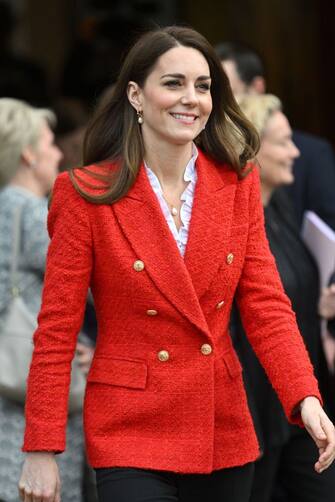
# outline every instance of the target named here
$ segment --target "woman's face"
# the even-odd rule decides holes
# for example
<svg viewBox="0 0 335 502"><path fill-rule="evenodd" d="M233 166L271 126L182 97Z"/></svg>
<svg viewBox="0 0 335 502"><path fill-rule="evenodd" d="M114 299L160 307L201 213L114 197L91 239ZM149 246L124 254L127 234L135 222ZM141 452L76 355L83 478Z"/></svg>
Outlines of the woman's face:
<svg viewBox="0 0 335 502"><path fill-rule="evenodd" d="M55 180L58 173L58 166L62 156L62 154L58 147L54 144L54 135L46 121L43 121L37 146L34 152L35 154L35 167L33 171L35 178L39 183L42 192L46 194L52 189Z"/></svg>
<svg viewBox="0 0 335 502"><path fill-rule="evenodd" d="M266 185L269 189L274 189L282 185L291 184L294 180L292 169L294 160L300 155L299 151L296 147L292 140L292 131L285 115L280 111L276 111L270 117L267 122L265 129L261 138L261 146L257 157L261 166L260 173L262 183Z"/></svg>
<svg viewBox="0 0 335 502"><path fill-rule="evenodd" d="M138 104L143 113L142 133L145 145L158 145L169 144L182 145L193 141L204 128L212 109L212 101L210 89L211 80L209 66L204 56L194 48L179 46L169 50L159 58L154 68L147 78L143 87L138 89ZM131 88L128 97L131 102Z"/></svg>

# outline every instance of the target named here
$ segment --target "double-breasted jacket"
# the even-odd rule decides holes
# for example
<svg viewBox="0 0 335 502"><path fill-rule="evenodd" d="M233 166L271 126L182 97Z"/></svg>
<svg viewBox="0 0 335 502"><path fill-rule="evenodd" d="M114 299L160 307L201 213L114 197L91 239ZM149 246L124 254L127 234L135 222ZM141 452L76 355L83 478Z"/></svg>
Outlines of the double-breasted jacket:
<svg viewBox="0 0 335 502"><path fill-rule="evenodd" d="M76 192L67 174L60 174L55 185L48 223L51 238L39 325L34 337L35 348L28 383L24 451L47 450L61 452L65 447L65 429L70 368L75 349L76 337L81 325L88 287L92 289L98 322L98 335L94 359L88 376L84 410L84 423L89 461L95 467L128 466L188 473L208 473L216 469L245 464L258 458L259 449L244 390L241 365L233 349L228 327L232 302L236 298L248 337L279 396L289 420L300 422L294 408L307 395L319 396L317 384L289 302L283 291L265 235L257 167L241 180L228 165L218 164L200 151L196 165L198 177L185 256L181 256L162 213L143 166L128 194L112 205L90 203ZM87 188L89 175L78 171Z"/></svg>

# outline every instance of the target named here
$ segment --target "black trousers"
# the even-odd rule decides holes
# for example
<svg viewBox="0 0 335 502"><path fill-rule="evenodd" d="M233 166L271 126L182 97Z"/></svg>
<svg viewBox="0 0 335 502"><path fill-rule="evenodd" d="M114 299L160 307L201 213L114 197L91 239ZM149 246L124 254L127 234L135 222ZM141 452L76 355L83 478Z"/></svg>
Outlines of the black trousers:
<svg viewBox="0 0 335 502"><path fill-rule="evenodd" d="M179 474L170 472L128 468L106 468L96 469L97 486L99 502L248 502L252 483L254 464L250 463L244 466L220 470L209 474Z"/></svg>

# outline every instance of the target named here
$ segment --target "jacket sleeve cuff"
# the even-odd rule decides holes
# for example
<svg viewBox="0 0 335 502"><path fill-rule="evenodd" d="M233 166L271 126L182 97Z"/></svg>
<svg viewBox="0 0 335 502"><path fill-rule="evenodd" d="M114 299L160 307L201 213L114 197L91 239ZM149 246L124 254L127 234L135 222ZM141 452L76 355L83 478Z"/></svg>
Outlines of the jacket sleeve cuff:
<svg viewBox="0 0 335 502"><path fill-rule="evenodd" d="M63 427L46 427L44 430L39 423L35 431L33 425L30 425L29 430L29 434L25 433L24 442L22 449L23 452L46 451L57 453L61 453L65 450L66 444L66 439Z"/></svg>
<svg viewBox="0 0 335 502"><path fill-rule="evenodd" d="M304 428L303 422L301 418L300 405L303 400L307 397L316 397L320 402L321 406L323 406L323 400L317 388L314 392L310 392L306 394L297 401L289 403L285 407L285 412L290 423L294 425L298 425L299 427Z"/></svg>

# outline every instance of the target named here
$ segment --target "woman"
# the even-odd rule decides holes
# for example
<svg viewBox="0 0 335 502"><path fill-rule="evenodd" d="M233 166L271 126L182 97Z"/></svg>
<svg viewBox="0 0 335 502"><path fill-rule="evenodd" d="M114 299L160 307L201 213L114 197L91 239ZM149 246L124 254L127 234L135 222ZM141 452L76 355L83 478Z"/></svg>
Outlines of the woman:
<svg viewBox="0 0 335 502"><path fill-rule="evenodd" d="M300 237L299 227L285 192L277 189L293 182L292 164L300 153L292 141L292 132L287 119L283 113L279 99L272 95L250 95L240 98L240 107L247 117L256 126L261 138L261 143L257 158L260 164L261 194L265 215L265 227L271 250L275 258L280 276L297 318L297 322L312 361L317 378L321 378L325 363L322 352L320 330L320 318L318 314L319 288L318 270L313 260ZM237 333L237 348L242 360L255 405L255 419L259 426L264 452L261 460L256 465L251 498L252 502L279 501L293 500L297 502L332 502L335 489L335 473L334 466L320 477L312 468L316 453L314 443L306 431L288 424L279 402L272 388L244 336L241 325ZM321 305L325 305L326 295L321 298Z"/></svg>
<svg viewBox="0 0 335 502"><path fill-rule="evenodd" d="M288 302L282 290L263 232L257 168L248 173L243 167L258 148L258 136L240 113L218 59L208 42L195 31L177 26L152 31L139 39L124 62L110 102L97 115L87 133L84 162L91 166L60 175L55 185L49 217L49 230L52 235L39 328L35 335L35 350L28 384L27 421L24 449L28 454L19 485L21 496L33 501L60 500L60 484L53 453L65 449L64 426L70 363L89 283L93 294L99 327L95 355L88 378L84 411L87 450L90 462L96 469L99 501L170 501L225 500L247 501L258 445L245 397L240 366L227 332L231 304L236 292L248 333L281 398L288 416L295 423L303 421L321 448L316 470L323 471L334 458L334 428L321 407L316 382ZM58 400L52 408L48 405L56 391ZM279 345L279 341L290 332L289 342Z"/></svg>
<svg viewBox="0 0 335 502"><path fill-rule="evenodd" d="M10 266L12 258L13 234L13 223L17 209L21 206L21 249L18 276L18 280L24 301L31 312L37 315L40 307L42 286L47 248L49 239L46 229L47 207L46 195L50 192L58 172L57 167L62 156L60 150L55 146L53 134L50 127L55 121L54 114L50 110L36 109L16 99L0 98L0 333L7 314L7 307L10 301ZM24 456L20 451L24 426L23 406L0 395L0 500L14 502L18 500L17 481ZM69 422L69 448L67 454L59 462L65 491L63 501L80 500L83 438L82 440L81 413L71 415Z"/></svg>

